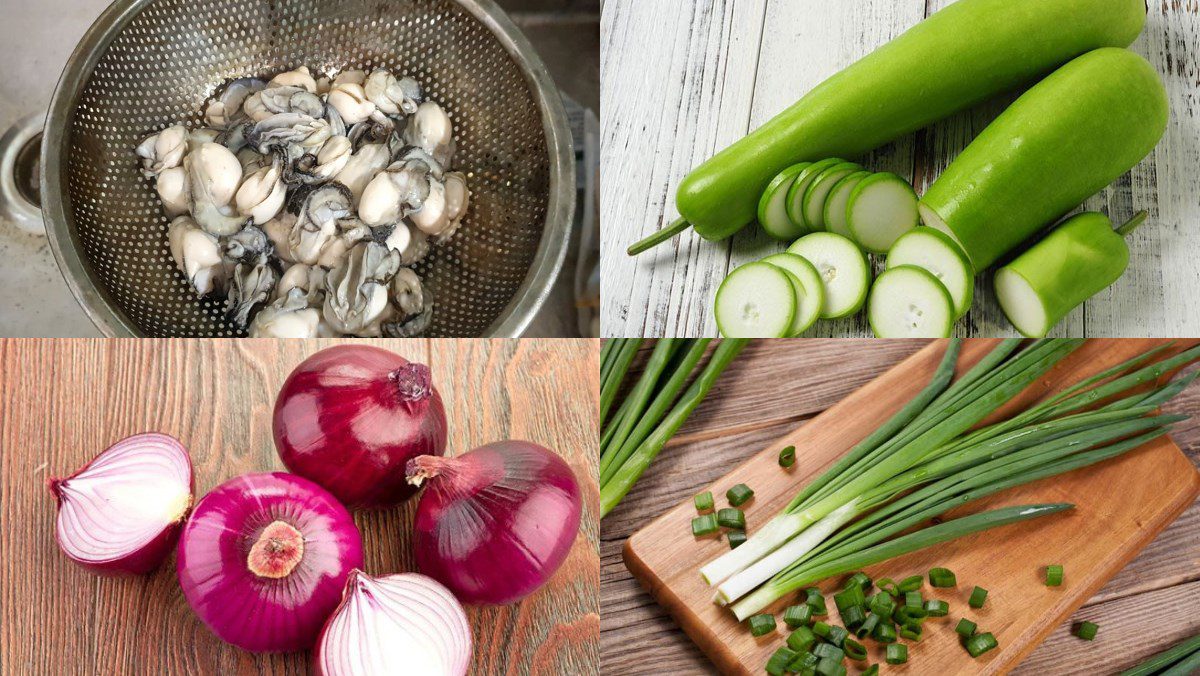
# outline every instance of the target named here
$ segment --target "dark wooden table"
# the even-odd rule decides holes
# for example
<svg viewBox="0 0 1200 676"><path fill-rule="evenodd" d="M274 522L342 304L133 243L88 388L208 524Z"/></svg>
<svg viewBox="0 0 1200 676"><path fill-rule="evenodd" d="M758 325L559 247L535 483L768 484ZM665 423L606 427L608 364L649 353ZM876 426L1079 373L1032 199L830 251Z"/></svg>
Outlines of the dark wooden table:
<svg viewBox="0 0 1200 676"><path fill-rule="evenodd" d="M627 537L676 503L690 498L703 487L923 346L926 341L838 340L811 339L755 342L738 358L637 485L601 525L602 671L615 674L707 673L713 670L703 655L627 571L620 553ZM1031 675L1111 674L1200 631L1200 513L1200 503L1193 505L1028 658L1015 673ZM1180 424L1172 437L1194 462L1200 463L1200 416ZM1200 414L1200 384L1194 384L1167 407L1168 411ZM1069 634L1070 624L1086 619L1101 625L1097 639L1089 644Z"/></svg>
<svg viewBox="0 0 1200 676"><path fill-rule="evenodd" d="M118 438L148 430L169 432L190 448L195 468L197 498L223 481L246 472L284 469L276 454L270 432L274 397L290 370L306 356L336 341L131 340L0 340L0 674L303 674L311 671L308 653L255 655L222 643L197 619L184 600L175 575L173 556L153 575L103 579L73 565L59 552L54 540L54 504L43 484L48 477L67 475ZM529 439L554 449L569 461L581 483L585 500L582 529L566 562L542 591L511 607L468 608L475 644L473 674L595 674L599 658L597 433L598 349L595 340L415 340L374 342L430 366L447 408L450 453L461 453L478 444L506 438ZM354 514L364 538L365 567L372 575L415 569L407 532L416 505L415 499L396 509Z"/></svg>

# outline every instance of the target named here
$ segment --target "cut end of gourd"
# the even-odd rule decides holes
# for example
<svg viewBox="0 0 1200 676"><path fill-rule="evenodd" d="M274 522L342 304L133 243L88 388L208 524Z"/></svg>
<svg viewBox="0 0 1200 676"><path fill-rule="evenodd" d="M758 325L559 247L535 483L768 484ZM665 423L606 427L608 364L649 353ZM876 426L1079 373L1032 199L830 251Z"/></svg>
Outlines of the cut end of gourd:
<svg viewBox="0 0 1200 676"><path fill-rule="evenodd" d="M873 253L885 254L900 236L916 227L919 221L917 196L911 185L901 177L888 173L877 173L863 179L852 191L846 208L848 226L855 240L864 248Z"/></svg>
<svg viewBox="0 0 1200 676"><path fill-rule="evenodd" d="M790 276L778 267L763 262L752 262L735 269L722 283L717 293L714 305L715 318L722 335L729 338L775 338L786 337L790 331L797 306L796 292Z"/></svg>
<svg viewBox="0 0 1200 676"><path fill-rule="evenodd" d="M914 266L904 265L889 269L879 276L871 290L868 312L868 319L874 333L880 338L930 338L949 337L955 317L953 303L949 293L938 279L926 270Z"/></svg>
<svg viewBox="0 0 1200 676"><path fill-rule="evenodd" d="M923 202L920 202L918 206L921 222L925 225L935 229L947 235L965 254L966 250L961 241L954 232L948 225L933 209Z"/></svg>
<svg viewBox="0 0 1200 676"><path fill-rule="evenodd" d="M1023 336L1037 338L1044 337L1049 330L1048 319L1043 302L1034 289L1024 277L1009 268L1000 268L995 277L995 291L1002 310L1013 325Z"/></svg>

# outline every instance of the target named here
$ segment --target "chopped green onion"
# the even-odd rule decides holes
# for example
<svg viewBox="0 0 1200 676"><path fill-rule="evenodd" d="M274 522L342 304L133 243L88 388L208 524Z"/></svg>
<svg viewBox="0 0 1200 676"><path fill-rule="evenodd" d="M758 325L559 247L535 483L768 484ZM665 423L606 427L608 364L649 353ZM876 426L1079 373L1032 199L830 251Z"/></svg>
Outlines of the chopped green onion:
<svg viewBox="0 0 1200 676"><path fill-rule="evenodd" d="M796 657L797 653L785 647L781 647L774 653L768 661L766 667L767 673L773 676L784 676L788 671L788 666L792 660Z"/></svg>
<svg viewBox="0 0 1200 676"><path fill-rule="evenodd" d="M844 659L845 653L843 649L828 643L821 643L812 650L813 654L821 658L828 658L840 662Z"/></svg>
<svg viewBox="0 0 1200 676"><path fill-rule="evenodd" d="M828 623L821 621L817 621L812 626L813 633L822 638L827 639L829 638L833 627Z"/></svg>
<svg viewBox="0 0 1200 676"><path fill-rule="evenodd" d="M977 624L965 618L961 618L954 631L961 636L966 637L972 637L975 633L977 628Z"/></svg>
<svg viewBox="0 0 1200 676"><path fill-rule="evenodd" d="M808 625L812 621L813 609L805 604L801 604L787 607L784 612L783 617L785 624L791 628L794 628Z"/></svg>
<svg viewBox="0 0 1200 676"><path fill-rule="evenodd" d="M976 658L985 653L997 647L998 643L992 633L973 634L967 641L966 646L967 650L971 657Z"/></svg>
<svg viewBox="0 0 1200 676"><path fill-rule="evenodd" d="M982 608L985 602L988 592L987 590L979 586L975 586L969 598L969 607L976 609Z"/></svg>
<svg viewBox="0 0 1200 676"><path fill-rule="evenodd" d="M865 621L855 631L855 635L859 638L864 638L871 635L874 630L883 619L878 615L872 612L867 617Z"/></svg>
<svg viewBox="0 0 1200 676"><path fill-rule="evenodd" d="M912 608L919 608L923 607L923 603L924 601L919 591L912 591L905 594L905 606Z"/></svg>
<svg viewBox="0 0 1200 676"><path fill-rule="evenodd" d="M872 638L878 642L886 644L893 643L897 640L897 633L894 625L890 622L882 622L875 627L872 633Z"/></svg>
<svg viewBox="0 0 1200 676"><path fill-rule="evenodd" d="M862 572L857 572L847 580L844 588L848 588L852 584L859 586L864 594L870 590L873 584L871 578Z"/></svg>
<svg viewBox="0 0 1200 676"><path fill-rule="evenodd" d="M1091 622L1085 621L1078 624L1075 630L1075 634L1080 638L1089 641L1094 640L1098 630L1098 625Z"/></svg>
<svg viewBox="0 0 1200 676"><path fill-rule="evenodd" d="M814 673L815 668L820 659L808 651L799 651L788 665L788 671L795 673L806 673L810 675Z"/></svg>
<svg viewBox="0 0 1200 676"><path fill-rule="evenodd" d="M711 491L706 491L706 492L699 494L694 497L694 503L698 512L706 512L712 510L714 506L714 500Z"/></svg>
<svg viewBox="0 0 1200 676"><path fill-rule="evenodd" d="M867 613L863 606L857 605L849 608L841 612L842 619L847 628L853 629L859 626L865 621Z"/></svg>
<svg viewBox="0 0 1200 676"><path fill-rule="evenodd" d="M728 533L727 537L730 548L734 549L746 542L747 537L744 531L738 530L733 530Z"/></svg>
<svg viewBox="0 0 1200 676"><path fill-rule="evenodd" d="M934 568L929 571L929 580L932 587L937 588L952 588L956 586L956 576L952 571L946 568Z"/></svg>
<svg viewBox="0 0 1200 676"><path fill-rule="evenodd" d="M908 659L908 651L907 646L900 644L891 644L886 647L885 655L885 659L888 664L897 665L906 663Z"/></svg>
<svg viewBox="0 0 1200 676"><path fill-rule="evenodd" d="M748 622L752 635L756 637L762 636L775 631L776 627L775 617L771 614L759 614L749 618Z"/></svg>
<svg viewBox="0 0 1200 676"><path fill-rule="evenodd" d="M859 676L877 676L879 672L879 665L871 665Z"/></svg>
<svg viewBox="0 0 1200 676"><path fill-rule="evenodd" d="M923 627L919 622L902 625L899 630L899 636L911 641L916 642L920 641L923 635Z"/></svg>
<svg viewBox="0 0 1200 676"><path fill-rule="evenodd" d="M906 605L898 607L892 618L899 623L908 623L912 621L918 621L922 620L927 616L927 612L925 611L923 606L915 607Z"/></svg>
<svg viewBox="0 0 1200 676"><path fill-rule="evenodd" d="M897 593L895 581L888 577L884 577L876 581L876 586L880 589L888 592L893 595Z"/></svg>
<svg viewBox="0 0 1200 676"><path fill-rule="evenodd" d="M849 637L850 633L847 629L837 625L831 626L829 634L826 638L827 641L838 647L843 646L845 640Z"/></svg>
<svg viewBox="0 0 1200 676"><path fill-rule="evenodd" d="M1062 565L1050 565L1046 567L1046 582L1047 586L1062 586L1064 575L1064 569Z"/></svg>
<svg viewBox="0 0 1200 676"><path fill-rule="evenodd" d="M726 494L729 504L735 507L739 506L750 500L755 492L745 484L738 484L728 490Z"/></svg>
<svg viewBox="0 0 1200 676"><path fill-rule="evenodd" d="M715 514L706 514L692 519L691 524L693 535L699 537L710 535L716 533L719 529L717 518Z"/></svg>
<svg viewBox="0 0 1200 676"><path fill-rule="evenodd" d="M872 597L869 607L872 612L884 618L891 618L896 607L896 602L893 596L885 591L881 591Z"/></svg>
<svg viewBox="0 0 1200 676"><path fill-rule="evenodd" d="M720 526L735 529L744 530L745 526L745 516L742 510L734 508L722 508L717 513L717 521Z"/></svg>
<svg viewBox="0 0 1200 676"><path fill-rule="evenodd" d="M789 468L793 466L795 462L795 456L796 450L794 446L789 445L780 451L778 459L779 465L784 468Z"/></svg>
<svg viewBox="0 0 1200 676"><path fill-rule="evenodd" d="M813 631L808 626L801 626L791 632L786 640L788 647L798 652L803 652L808 650L816 641L817 637Z"/></svg>
<svg viewBox="0 0 1200 676"><path fill-rule="evenodd" d="M806 598L806 604L813 608L813 614L817 616L827 615L827 609L825 599L818 588L808 588L805 590Z"/></svg>
<svg viewBox="0 0 1200 676"><path fill-rule="evenodd" d="M861 587L856 584L852 584L842 591L834 595L835 605L841 613L851 607L865 605L865 598Z"/></svg>
<svg viewBox="0 0 1200 676"><path fill-rule="evenodd" d="M834 660L830 658L821 658L816 668L815 673L821 676L843 676L846 672L846 668L842 665L840 661Z"/></svg>
<svg viewBox="0 0 1200 676"><path fill-rule="evenodd" d="M855 661L861 661L866 659L868 655L867 648L861 643L853 639L847 638L844 644L844 649L846 656Z"/></svg>
<svg viewBox="0 0 1200 676"><path fill-rule="evenodd" d="M923 584L923 578L919 575L907 577L897 585L897 592L905 594L920 589Z"/></svg>
<svg viewBox="0 0 1200 676"><path fill-rule="evenodd" d="M929 617L943 617L948 615L949 610L949 606L947 602L935 599L934 600L930 600L925 603L925 611Z"/></svg>

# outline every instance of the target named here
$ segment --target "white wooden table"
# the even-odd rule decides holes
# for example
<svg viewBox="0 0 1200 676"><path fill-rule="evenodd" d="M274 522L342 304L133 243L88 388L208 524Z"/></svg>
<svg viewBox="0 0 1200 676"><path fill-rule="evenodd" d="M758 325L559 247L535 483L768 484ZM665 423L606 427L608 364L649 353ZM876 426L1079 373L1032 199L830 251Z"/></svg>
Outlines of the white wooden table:
<svg viewBox="0 0 1200 676"><path fill-rule="evenodd" d="M677 184L692 168L774 116L820 82L954 0L607 0L602 13L601 74L602 117L603 331L605 336L717 336L711 305L719 282L736 266L785 248L753 226L725 242L711 243L690 232L633 259L625 254L626 246L677 218L673 198ZM1053 336L1183 336L1200 334L1200 199L1200 7L1196 0L1151 2L1145 30L1132 48L1155 65L1168 88L1172 118L1164 138L1148 158L1100 194L1088 200L1083 208L1104 211L1120 223L1141 208L1150 210L1151 221L1129 237L1131 260L1127 275L1065 319ZM959 151L1016 96L1009 96L896 141L860 160L868 169L891 171L911 179L920 193ZM955 330L961 336L1015 335L993 298L990 271L978 277L975 306ZM807 336L869 336L865 316L832 322L820 322Z"/></svg>

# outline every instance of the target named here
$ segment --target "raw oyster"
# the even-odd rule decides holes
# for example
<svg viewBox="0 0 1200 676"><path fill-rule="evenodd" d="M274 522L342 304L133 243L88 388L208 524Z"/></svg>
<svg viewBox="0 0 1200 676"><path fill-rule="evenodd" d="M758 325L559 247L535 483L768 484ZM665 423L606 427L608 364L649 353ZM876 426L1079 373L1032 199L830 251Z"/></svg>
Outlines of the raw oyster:
<svg viewBox="0 0 1200 676"><path fill-rule="evenodd" d="M171 255L178 269L183 273L199 295L204 296L223 285L225 272L218 238L202 230L193 219L185 215L174 219L168 227L168 242Z"/></svg>
<svg viewBox="0 0 1200 676"><path fill-rule="evenodd" d="M237 262L232 271L232 283L229 290L226 305L227 312L232 322L241 329L247 328L251 314L255 308L267 301L278 279L278 273L272 263L268 254L262 254L244 261Z"/></svg>
<svg viewBox="0 0 1200 676"><path fill-rule="evenodd" d="M235 195L235 204L239 214L249 217L254 224L263 224L274 218L282 208L286 195L286 189L281 174L280 160L277 156L270 166L260 168L245 178Z"/></svg>
<svg viewBox="0 0 1200 676"><path fill-rule="evenodd" d="M429 154L440 164L444 166L448 165L454 154L455 144L453 137L453 126L449 117L442 107L435 102L426 101L421 103L414 115L409 119L403 135L405 143L419 147Z"/></svg>
<svg viewBox="0 0 1200 676"><path fill-rule="evenodd" d="M388 319L390 309L388 299L389 282L399 269L399 254L373 242L363 242L352 248L343 264L328 273L326 277L326 296L323 308L323 317L334 330L341 333L364 337L380 336L382 322Z"/></svg>
<svg viewBox="0 0 1200 676"><path fill-rule="evenodd" d="M419 211L434 190L441 191L439 178L441 174L441 167L420 149L410 148L401 158L388 166L386 170L377 174L366 186L359 203L359 216L367 224L376 226L394 223L407 216Z"/></svg>
<svg viewBox="0 0 1200 676"><path fill-rule="evenodd" d="M384 322L381 327L382 332L384 336L395 338L404 338L418 336L426 332L431 324L434 307L433 295L425 288L421 289L421 304L419 312Z"/></svg>
<svg viewBox="0 0 1200 676"><path fill-rule="evenodd" d="M293 86L300 87L311 93L317 93L317 85L309 70L306 66L302 65L291 71L287 71L279 74L270 80L269 84L275 86Z"/></svg>
<svg viewBox="0 0 1200 676"><path fill-rule="evenodd" d="M250 120L243 108L246 99L266 87L266 83L256 78L239 78L229 83L215 100L206 108L205 115L206 122L211 126L220 129L228 129Z"/></svg>
<svg viewBox="0 0 1200 676"><path fill-rule="evenodd" d="M376 109L375 104L368 100L362 86L358 84L348 83L334 83L327 97L328 104L336 109L345 123L349 125L353 125L367 119Z"/></svg>
<svg viewBox="0 0 1200 676"><path fill-rule="evenodd" d="M315 338L322 317L319 310L309 307L305 291L293 287L289 292L258 312L249 326L249 337L290 338Z"/></svg>
<svg viewBox="0 0 1200 676"><path fill-rule="evenodd" d="M390 163L390 153L387 147L381 144L366 144L354 152L345 165L333 179L344 185L351 191L354 203L359 204L364 190L370 181Z"/></svg>
<svg viewBox="0 0 1200 676"><path fill-rule="evenodd" d="M297 211L297 218L288 239L290 253L296 262L311 265L317 263L324 248L338 232L338 220L349 217L352 213L349 190L335 181L319 186L308 188Z"/></svg>
<svg viewBox="0 0 1200 676"><path fill-rule="evenodd" d="M387 69L377 69L368 76L364 85L364 91L368 99L385 115L414 114L423 100L422 92L416 80L408 76L398 79Z"/></svg>
<svg viewBox="0 0 1200 676"><path fill-rule="evenodd" d="M190 208L190 186L187 170L181 166L163 170L156 179L156 191L163 204L164 211L170 219L188 212Z"/></svg>
<svg viewBox="0 0 1200 676"><path fill-rule="evenodd" d="M182 125L173 125L143 140L136 148L137 155L142 158L143 173L148 178L156 177L165 170L180 166L188 149L188 143L189 131Z"/></svg>

